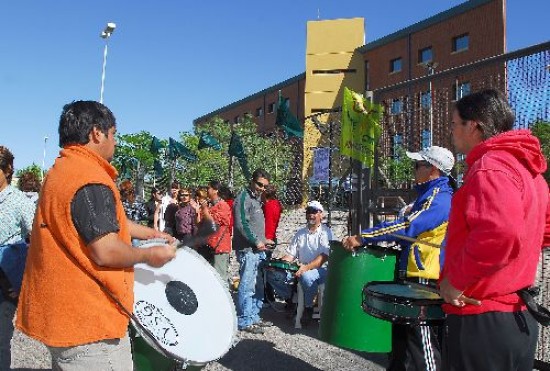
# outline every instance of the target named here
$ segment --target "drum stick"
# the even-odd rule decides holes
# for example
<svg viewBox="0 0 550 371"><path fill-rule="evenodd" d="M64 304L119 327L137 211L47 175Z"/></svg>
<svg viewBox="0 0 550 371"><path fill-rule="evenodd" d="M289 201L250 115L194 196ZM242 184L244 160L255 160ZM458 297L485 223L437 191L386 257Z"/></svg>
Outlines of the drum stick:
<svg viewBox="0 0 550 371"><path fill-rule="evenodd" d="M442 248L442 246L440 245L421 240L402 235L396 234L389 234L389 235L397 238L398 239L404 240L409 242L421 244L436 248Z"/></svg>

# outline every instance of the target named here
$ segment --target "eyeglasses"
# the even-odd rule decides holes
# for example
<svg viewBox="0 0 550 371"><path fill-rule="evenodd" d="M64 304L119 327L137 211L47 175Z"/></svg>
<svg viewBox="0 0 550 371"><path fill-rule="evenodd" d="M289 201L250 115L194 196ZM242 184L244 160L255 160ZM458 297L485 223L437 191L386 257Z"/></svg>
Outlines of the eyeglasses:
<svg viewBox="0 0 550 371"><path fill-rule="evenodd" d="M417 170L421 167L429 167L433 166L432 164L426 161L418 161L416 162L415 163L415 170Z"/></svg>
<svg viewBox="0 0 550 371"><path fill-rule="evenodd" d="M260 188L265 189L268 184L263 183L258 181L254 181L256 185Z"/></svg>
<svg viewBox="0 0 550 371"><path fill-rule="evenodd" d="M184 193L186 194L180 194L179 197L188 197L191 195L188 193Z"/></svg>
<svg viewBox="0 0 550 371"><path fill-rule="evenodd" d="M306 209L306 214L316 214L321 212L320 210L313 208L309 207L307 208Z"/></svg>

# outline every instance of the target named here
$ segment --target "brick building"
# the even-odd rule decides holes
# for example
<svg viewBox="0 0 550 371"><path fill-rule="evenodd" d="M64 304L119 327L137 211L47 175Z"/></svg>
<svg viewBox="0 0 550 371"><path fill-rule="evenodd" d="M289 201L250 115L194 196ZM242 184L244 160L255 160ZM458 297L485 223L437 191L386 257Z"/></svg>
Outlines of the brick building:
<svg viewBox="0 0 550 371"><path fill-rule="evenodd" d="M472 88L470 81L487 74L496 75L494 70L502 67L488 67L492 71L471 71L466 74L454 75L447 73L444 79L433 80L427 75L437 75L441 72L505 52L505 0L471 0L357 48L355 52L364 55L364 91L373 91L375 101L385 103L388 113L394 116L395 130L385 136L387 141L400 142L400 136L413 136L421 142L446 145L447 133L433 130L433 137L426 134L426 123L448 119L446 113L433 112L437 97L435 93L451 95L451 101L468 93ZM222 117L228 124L237 122L246 114L252 115L257 124L259 133L269 132L274 129L279 89L288 102L291 111L303 122L305 118L304 94L308 72L296 76L193 120L195 125L203 123L216 116ZM414 87L398 88L399 83L418 80ZM414 116L400 117L406 108L415 110Z"/></svg>

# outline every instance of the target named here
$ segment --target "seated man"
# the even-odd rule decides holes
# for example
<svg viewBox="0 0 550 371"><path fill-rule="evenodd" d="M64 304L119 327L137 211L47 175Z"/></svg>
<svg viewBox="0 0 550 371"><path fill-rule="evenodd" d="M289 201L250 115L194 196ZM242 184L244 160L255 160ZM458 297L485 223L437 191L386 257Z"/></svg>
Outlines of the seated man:
<svg viewBox="0 0 550 371"><path fill-rule="evenodd" d="M327 271L326 264L330 249L329 241L332 239L332 232L329 227L322 224L323 214L324 210L321 204L317 201L312 201L307 204L306 211L307 226L297 231L290 244L285 251L285 255L280 259L290 262L298 261L299 269L295 274L303 288L305 308L304 315L301 320L306 324L311 320L313 312L313 300L318 288L318 285L324 283ZM267 277L268 282L271 284L278 295L287 300L291 298L293 277L290 273L286 273L279 271L269 271Z"/></svg>

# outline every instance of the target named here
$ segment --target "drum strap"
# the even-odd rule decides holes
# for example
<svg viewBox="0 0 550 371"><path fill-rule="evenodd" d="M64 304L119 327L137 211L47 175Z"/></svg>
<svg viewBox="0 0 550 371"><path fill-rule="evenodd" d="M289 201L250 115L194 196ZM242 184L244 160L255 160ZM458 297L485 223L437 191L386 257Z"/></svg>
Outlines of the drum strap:
<svg viewBox="0 0 550 371"><path fill-rule="evenodd" d="M535 300L535 296L539 295L539 287L532 287L530 288L525 288L517 292L520 297L525 303L528 310L537 322L538 322L543 326L550 326L550 311L546 308L539 304Z"/></svg>

